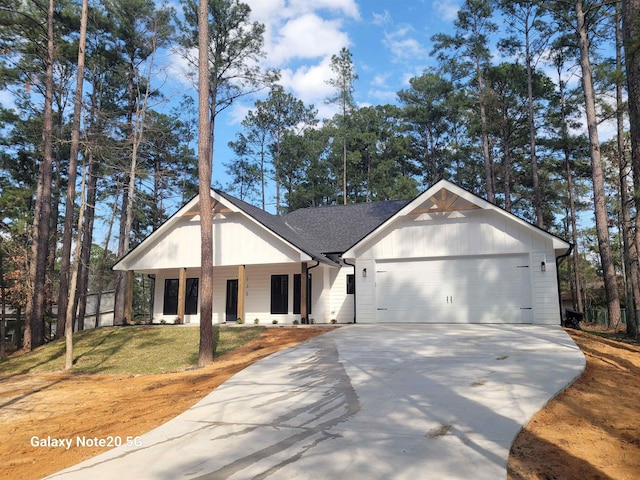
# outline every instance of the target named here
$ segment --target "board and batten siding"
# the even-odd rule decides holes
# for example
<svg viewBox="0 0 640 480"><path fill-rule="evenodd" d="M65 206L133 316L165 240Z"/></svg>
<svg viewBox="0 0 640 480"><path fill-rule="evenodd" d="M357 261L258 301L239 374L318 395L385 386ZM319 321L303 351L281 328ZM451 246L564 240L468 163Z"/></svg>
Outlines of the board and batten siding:
<svg viewBox="0 0 640 480"><path fill-rule="evenodd" d="M555 325L559 324L560 315L560 311L557 282L557 267L553 250L532 252L531 256L532 274L532 285L533 291L532 295L534 307L534 324L550 324ZM541 264L544 260L545 264L545 271L542 271Z"/></svg>
<svg viewBox="0 0 640 480"><path fill-rule="evenodd" d="M376 306L376 291L375 287L376 275L376 262L372 259L366 259L356 261L356 287L357 321L360 323L376 323L376 318L375 314ZM366 270L366 277L362 272Z"/></svg>
<svg viewBox="0 0 640 480"><path fill-rule="evenodd" d="M354 294L347 294L347 275L354 273L353 266L347 265L340 268L332 269L330 273L330 281L331 285L330 292L330 321L334 320L338 323L352 323L354 320ZM357 278L356 280L356 290L358 287Z"/></svg>
<svg viewBox="0 0 640 480"><path fill-rule="evenodd" d="M241 214L226 214L229 216L217 215L213 221L214 266L229 266L243 264L254 264L300 262L301 253L272 233ZM199 217L181 217L170 230L144 246L144 252L136 252L135 259L125 265L128 269L141 272L161 269L180 268L200 268L200 226Z"/></svg>
<svg viewBox="0 0 640 480"><path fill-rule="evenodd" d="M365 242L355 250L356 276L357 293L356 297L358 322L375 324L377 303L376 294L376 266L379 261L421 259L463 258L502 255L527 254L530 260L531 281L522 286L531 290L533 322L537 324L559 324L560 318L556 277L556 267L552 238L495 211L494 210L475 210L434 214L409 215L399 218L390 226ZM545 260L546 271L541 271L541 260ZM361 271L367 268L367 277L362 277Z"/></svg>
<svg viewBox="0 0 640 480"><path fill-rule="evenodd" d="M391 230L374 237L357 250L358 259L397 259L453 256L509 254L524 253L552 248L551 240L535 234L531 229L491 210L472 210L443 214L408 215L398 219Z"/></svg>
<svg viewBox="0 0 640 480"><path fill-rule="evenodd" d="M157 323L163 321L167 323L174 323L177 317L176 315L164 315L163 311L164 301L165 279L179 279L179 269L169 269L158 271L155 276L154 295L154 301L152 315L153 321ZM198 305L197 309L198 313L194 315L189 315L185 314L185 323L199 323L200 301L200 296L198 296ZM200 268L188 268L186 274L186 278L200 278Z"/></svg>
<svg viewBox="0 0 640 480"><path fill-rule="evenodd" d="M293 314L294 290L294 275L301 272L300 264L290 264L271 265L248 265L245 269L245 292L238 292L239 296L244 294L245 302L245 316L244 320L246 324L254 324L254 319L258 318L261 325L270 325L275 319L280 324L291 324L295 320L300 320L300 314ZM315 319L316 323L328 323L327 303L329 290L325 282L329 270L338 270L323 265L309 271L312 278L312 313L309 317ZM238 267L234 266L214 267L214 294L213 323L223 323L226 319L226 310L227 280L238 279ZM271 294L271 275L289 275L288 314L271 314L270 310ZM165 279L178 278L179 274L179 269L157 271L156 278L153 317L156 322L163 320L169 323L175 322L175 315L163 315L164 287ZM198 324L200 320L200 296L198 302L198 315L185 315L185 323ZM187 278L199 278L200 269L187 269Z"/></svg>

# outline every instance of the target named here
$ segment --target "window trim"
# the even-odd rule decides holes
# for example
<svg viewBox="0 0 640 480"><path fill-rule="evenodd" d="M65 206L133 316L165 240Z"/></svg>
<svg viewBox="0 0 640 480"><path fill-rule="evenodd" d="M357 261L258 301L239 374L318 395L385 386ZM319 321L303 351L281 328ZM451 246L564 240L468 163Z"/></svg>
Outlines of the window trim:
<svg viewBox="0 0 640 480"><path fill-rule="evenodd" d="M346 277L346 294L350 295L355 294L355 274L347 274Z"/></svg>
<svg viewBox="0 0 640 480"><path fill-rule="evenodd" d="M164 278L163 306L162 315L177 315L178 307L178 302L179 278ZM186 278L185 315L198 315L199 288L199 278L197 277ZM175 291L175 295L168 296L168 292L172 292Z"/></svg>
<svg viewBox="0 0 640 480"><path fill-rule="evenodd" d="M272 274L271 276L270 305L270 314L288 314L289 290L289 274Z"/></svg>
<svg viewBox="0 0 640 480"><path fill-rule="evenodd" d="M301 314L301 280L302 274L294 274L293 299L293 314ZM312 274L308 274L307 293L307 315L312 315L312 303L311 299L312 289Z"/></svg>

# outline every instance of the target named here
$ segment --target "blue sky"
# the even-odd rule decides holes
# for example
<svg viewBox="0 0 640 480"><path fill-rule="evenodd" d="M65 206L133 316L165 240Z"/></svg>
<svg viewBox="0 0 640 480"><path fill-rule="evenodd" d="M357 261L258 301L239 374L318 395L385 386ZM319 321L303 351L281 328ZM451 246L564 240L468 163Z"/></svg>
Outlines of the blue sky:
<svg viewBox="0 0 640 480"><path fill-rule="evenodd" d="M355 101L360 106L395 103L397 91L408 87L409 79L422 73L429 66L436 66L429 54L432 48L431 35L442 32L451 32L460 2L441 0L395 0L243 0L252 8L252 18L265 25L265 67L276 68L281 71L280 85L308 105L312 104L318 109L320 118L330 118L335 113L334 106L326 104L325 100L333 94L333 89L326 83L332 76L330 65L331 57L345 47L351 51L358 78L355 84ZM257 97L246 97L235 104L217 120L213 179L223 185L228 182L224 172L224 164L233 159L227 144L241 128L240 123ZM174 58L172 77L179 78L181 62Z"/></svg>

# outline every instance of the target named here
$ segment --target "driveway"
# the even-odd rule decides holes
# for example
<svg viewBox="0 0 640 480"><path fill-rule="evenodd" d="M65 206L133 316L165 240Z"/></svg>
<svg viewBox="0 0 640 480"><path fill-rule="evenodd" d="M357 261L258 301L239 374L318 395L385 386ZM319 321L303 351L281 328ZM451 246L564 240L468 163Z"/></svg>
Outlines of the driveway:
<svg viewBox="0 0 640 480"><path fill-rule="evenodd" d="M582 373L586 359L568 335L558 326L468 325L355 325L342 327L293 348L268 357L237 374L188 411L142 437L141 446L119 447L48 478L62 479L284 479L505 479L509 449L518 432L531 416Z"/></svg>

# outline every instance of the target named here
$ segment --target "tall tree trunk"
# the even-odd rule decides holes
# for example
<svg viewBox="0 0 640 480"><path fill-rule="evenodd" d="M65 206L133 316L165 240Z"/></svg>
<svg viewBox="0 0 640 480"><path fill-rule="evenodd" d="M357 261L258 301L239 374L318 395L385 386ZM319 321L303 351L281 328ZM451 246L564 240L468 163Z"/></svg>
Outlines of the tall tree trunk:
<svg viewBox="0 0 640 480"><path fill-rule="evenodd" d="M564 151L565 163L565 167L567 178L567 186L569 201L569 205L570 211L569 215L571 222L571 232L572 242L574 246L572 257L573 257L573 270L575 290L576 295L575 300L575 306L578 312L583 312L584 308L582 298L582 287L580 275L579 256L579 248L577 231L576 214L573 183L573 176L570 163L570 157L567 147Z"/></svg>
<svg viewBox="0 0 640 480"><path fill-rule="evenodd" d="M536 150L536 131L534 111L533 90L533 75L532 62L530 48L530 31L527 23L525 39L525 52L526 58L527 80L528 110L528 115L530 142L530 153L533 191L534 196L533 200L536 220L536 225L542 229L544 225L544 221L542 209L542 199L541 190L539 182L538 165Z"/></svg>
<svg viewBox="0 0 640 480"><path fill-rule="evenodd" d="M70 151L68 174L68 181L65 208L65 215L62 244L61 262L59 283L57 325L60 326L65 324L65 330L69 324L65 319L69 294L69 274L74 215L75 211L75 197L78 159L80 140L80 129L82 105L87 24L88 8L88 0L83 0L82 4L78 53L77 72ZM57 332L57 339L61 336L63 332Z"/></svg>
<svg viewBox="0 0 640 480"><path fill-rule="evenodd" d="M592 72L589 55L589 39L582 6L582 0L576 0L574 4L577 21L577 32L580 51L580 60L582 75L582 83L585 101L585 109L589 139L589 146L591 158L594 202L597 234L601 263L604 279L605 290L610 324L615 325L621 322L621 314L616 276L610 244L603 169L602 165L595 104L595 91L593 85Z"/></svg>
<svg viewBox="0 0 640 480"><path fill-rule="evenodd" d="M54 48L54 32L53 28L54 8L54 0L49 0L47 19L47 47L45 79L45 93L43 119L43 157L40 165L36 204L34 214L32 245L32 254L30 270L30 287L31 291L27 301L26 320L29 326L25 330L24 346L28 351L44 344L44 320L46 271L47 267L50 226L52 172L53 161L52 154L53 114L52 108L54 83L53 78Z"/></svg>
<svg viewBox="0 0 640 480"><path fill-rule="evenodd" d="M511 193L510 184L511 178L510 174L511 170L511 143L508 139L508 132L503 135L505 140L504 145L504 153L503 168L504 184L505 210L511 213L512 207Z"/></svg>
<svg viewBox="0 0 640 480"><path fill-rule="evenodd" d="M631 159L634 178L634 198L636 209L640 206L640 0L622 0L622 27L626 70L631 147ZM640 253L640 215L636 214L635 219L635 228L636 236L635 240L636 254ZM638 334L636 324L634 327L636 338Z"/></svg>
<svg viewBox="0 0 640 480"><path fill-rule="evenodd" d="M346 110L346 101L343 110L343 120L344 124L343 131L343 190L343 204L347 206L347 137Z"/></svg>
<svg viewBox="0 0 640 480"><path fill-rule="evenodd" d="M213 315L213 239L211 185L213 145L213 141L216 103L216 86L210 91L209 68L209 43L208 0L199 0L198 17L198 52L198 94L199 100L198 107L198 128L199 132L198 149L199 189L201 234L201 271L200 286L201 300L199 354L198 364L202 367L213 362L213 329L212 325Z"/></svg>
<svg viewBox="0 0 640 480"><path fill-rule="evenodd" d="M618 4L616 4L616 14L622 16L622 29L620 29L620 21L616 20L616 66L618 71L622 72L622 54L621 50L624 44L627 63L628 104L631 128L631 162L635 186L633 198L636 208L640 205L640 195L638 188L640 181L640 40L640 0L622 0L622 13ZM640 250L640 236L637 231L640 226L640 215L635 214L636 228L635 233L631 227L629 207L630 201L627 191L628 170L624 137L623 96L622 82L618 81L616 87L618 139L618 154L620 159L621 189L625 189L620 198L626 203L623 213L624 237L625 245L628 249L628 269L631 279L632 302L627 301L627 315L626 330L628 335L634 338L638 336L637 316L640 311L640 270L638 254ZM632 305L633 311L629 311Z"/></svg>
<svg viewBox="0 0 640 480"><path fill-rule="evenodd" d="M122 325L125 313L126 295L126 272L118 271L114 271L114 277L115 283L114 288L115 292L114 305L114 325ZM122 201L120 209L119 235L118 246L118 256L120 258L126 254L125 245L125 238L130 234L126 230L126 210L128 203L128 188L118 187L122 189ZM123 174L123 182L127 180L127 176ZM117 205L117 193L114 200Z"/></svg>
<svg viewBox="0 0 640 480"><path fill-rule="evenodd" d="M96 163L94 160L92 150L84 154L87 156L88 166L88 176L85 221L83 226L82 243L82 250L80 264L81 270L78 285L79 292L78 313L78 330L83 330L85 317L91 258L91 249L93 241L93 230L95 215L95 205L97 194L97 180Z"/></svg>
<svg viewBox="0 0 640 480"><path fill-rule="evenodd" d="M118 210L118 193L116 192L114 202L107 232L102 253L98 273L98 287L96 303L96 312L95 327L98 327L100 323L100 315L102 295L104 288L104 272L106 267L108 248L112 234L113 226L114 225ZM117 290L114 297L114 303L117 299ZM115 302L114 304L114 324L115 322Z"/></svg>
<svg viewBox="0 0 640 480"><path fill-rule="evenodd" d="M482 71L482 66L478 57L476 60L476 68L478 95L481 125L482 148L484 160L485 179L487 199L490 203L495 203L494 182L493 170L489 146L489 142L485 100L485 92L484 79Z"/></svg>
<svg viewBox="0 0 640 480"><path fill-rule="evenodd" d="M124 221L121 225L121 255L125 255L130 250L130 236L133 224L136 174L138 163L138 152L143 139L149 98L151 91L151 78L154 64L156 45L152 44L149 48L152 52L148 60L147 73L145 81L145 92L141 99L139 92L133 94L133 73L130 80L130 94L134 97L130 100L131 114L129 118L131 150L131 160L129 165L128 180L126 195L126 203L123 198L123 214ZM125 303L132 300L126 298L125 277L125 272L121 272L116 293L118 300L118 314L123 324L134 321L132 318L125 318Z"/></svg>
<svg viewBox="0 0 640 480"><path fill-rule="evenodd" d="M4 272L4 256L2 250L2 245L0 245L0 306L1 310L0 313L0 360L4 360L6 357L5 341L6 331L6 288Z"/></svg>
<svg viewBox="0 0 640 480"><path fill-rule="evenodd" d="M82 186L81 197L83 200L81 204L78 217L77 228L76 248L75 249L73 263L74 264L69 287L69 300L67 304L65 338L65 370L70 370L73 365L73 330L74 308L76 305L76 298L78 275L80 267L80 257L82 245L82 226L84 218L84 214L85 206L84 202L86 171L86 160L82 178Z"/></svg>
<svg viewBox="0 0 640 480"><path fill-rule="evenodd" d="M276 153L274 161L274 170L276 193L276 215L281 215L280 206L280 189L281 185L280 178L280 170L281 144L280 133L278 133L276 143Z"/></svg>
<svg viewBox="0 0 640 480"><path fill-rule="evenodd" d="M574 246L572 255L573 261L573 282L575 286L575 292L574 305L578 312L584 312L584 306L582 292L582 284L580 275L579 254L579 247L577 227L573 175L571 164L571 156L569 144L568 115L566 101L566 86L562 78L562 64L558 62L557 69L559 90L561 109L561 123L565 169L566 174L569 205L569 215L571 226L571 239Z"/></svg>

